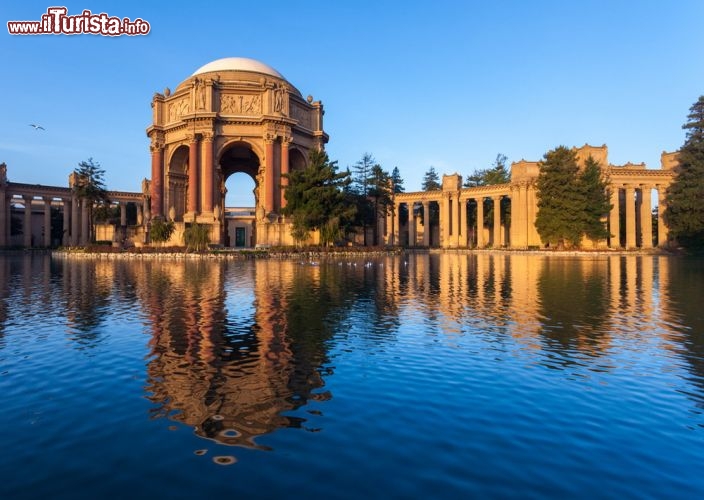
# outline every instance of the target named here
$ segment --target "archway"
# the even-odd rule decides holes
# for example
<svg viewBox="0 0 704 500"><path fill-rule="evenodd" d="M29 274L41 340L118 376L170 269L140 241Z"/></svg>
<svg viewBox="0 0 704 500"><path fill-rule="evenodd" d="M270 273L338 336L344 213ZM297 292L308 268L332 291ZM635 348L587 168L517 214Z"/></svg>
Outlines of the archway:
<svg viewBox="0 0 704 500"><path fill-rule="evenodd" d="M305 157L301 151L294 148L289 151L289 171L294 171L301 170L305 168L307 163Z"/></svg>
<svg viewBox="0 0 704 500"><path fill-rule="evenodd" d="M221 191L219 206L223 207L223 236L222 240L225 246L245 248L256 246L256 209L260 206L259 191L259 176L260 161L258 155L254 152L249 144L242 142L236 142L226 147L223 151L219 161L221 176Z"/></svg>

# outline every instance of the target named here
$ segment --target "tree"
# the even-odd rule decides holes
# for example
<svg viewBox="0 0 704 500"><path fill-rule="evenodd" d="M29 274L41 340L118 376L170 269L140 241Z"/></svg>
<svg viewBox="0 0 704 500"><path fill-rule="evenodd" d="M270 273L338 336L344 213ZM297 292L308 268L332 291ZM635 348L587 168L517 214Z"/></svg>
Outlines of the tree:
<svg viewBox="0 0 704 500"><path fill-rule="evenodd" d="M393 204L393 188L391 176L388 172L384 171L380 165L376 164L372 167L370 181L370 188L367 196L372 200L374 219L373 217L374 234L373 239L374 245L378 245L378 222L380 217L388 215Z"/></svg>
<svg viewBox="0 0 704 500"><path fill-rule="evenodd" d="M403 185L404 182L400 175L399 167L395 166L391 174L391 180L393 188L393 193L396 194L402 193L406 190Z"/></svg>
<svg viewBox="0 0 704 500"><path fill-rule="evenodd" d="M502 184L510 182L510 173L506 166L507 157L499 152L492 167L488 169L475 170L475 173L468 175L463 187L474 187L490 185Z"/></svg>
<svg viewBox="0 0 704 500"><path fill-rule="evenodd" d="M150 224L150 240L154 243L163 243L169 240L175 229L174 221L166 221L161 218L154 218Z"/></svg>
<svg viewBox="0 0 704 500"><path fill-rule="evenodd" d="M579 178L579 182L581 186L584 199L583 221L582 222L585 236L595 242L598 240L608 238L610 234L603 220L604 216L608 214L612 207L610 201L610 195L608 189L608 182L604 177L601 170L600 164L590 155L587 159Z"/></svg>
<svg viewBox="0 0 704 500"><path fill-rule="evenodd" d="M288 205L282 210L283 214L292 218L292 235L296 241L300 242L304 241L312 230L320 230L321 243L326 244L332 243L340 233L339 228L345 226L348 220L354 217L355 207L345 203L346 199L344 191L347 185L348 172L338 173L337 168L337 162L329 160L327 153L323 151L311 150L308 165L305 169L296 170L284 175L290 180L285 195Z"/></svg>
<svg viewBox="0 0 704 500"><path fill-rule="evenodd" d="M564 248L566 243L576 246L580 243L584 229L584 219L585 201L583 189L578 179L579 174L576 153L563 146L559 146L553 150L547 152L539 163L539 174L536 182L538 202L538 212L536 218L536 228L542 240L551 245L556 245L558 249Z"/></svg>
<svg viewBox="0 0 704 500"><path fill-rule="evenodd" d="M375 213L375 208L372 200L369 195L371 187L374 182L372 171L375 167L379 169L381 168L370 153L364 153L361 159L353 166L354 172L352 179L352 189L355 194L356 216L356 224L362 228L364 245L366 246L367 242L367 227L374 225Z"/></svg>
<svg viewBox="0 0 704 500"><path fill-rule="evenodd" d="M187 226L184 231L183 238L187 251L192 251L199 252L207 249L208 245L210 242L210 225L195 223Z"/></svg>
<svg viewBox="0 0 704 500"><path fill-rule="evenodd" d="M439 176L434 167L430 166L428 170L425 174L423 179L422 186L422 191L433 191L442 189Z"/></svg>
<svg viewBox="0 0 704 500"><path fill-rule="evenodd" d="M86 161L80 162L78 166L74 171L73 183L72 188L74 193L87 207L88 218L90 235L89 240L92 242L94 238L93 221L94 206L106 203L108 200L104 179L105 171L100 168L100 164L94 161L92 157Z"/></svg>
<svg viewBox="0 0 704 500"><path fill-rule="evenodd" d="M704 96L700 96L698 100L690 109L687 122L682 127L686 130L686 139L678 154L678 164L674 171L675 177L666 194L667 205L664 216L671 235L684 247L704 247Z"/></svg>

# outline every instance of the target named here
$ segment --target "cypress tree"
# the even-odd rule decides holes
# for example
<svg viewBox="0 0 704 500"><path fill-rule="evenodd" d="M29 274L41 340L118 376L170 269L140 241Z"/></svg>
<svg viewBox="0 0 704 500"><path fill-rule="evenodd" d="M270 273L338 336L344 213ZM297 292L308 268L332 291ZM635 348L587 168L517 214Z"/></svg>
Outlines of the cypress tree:
<svg viewBox="0 0 704 500"><path fill-rule="evenodd" d="M542 241L563 250L566 245L579 246L584 230L584 219L585 201L584 190L579 180L579 170L576 153L563 146L559 146L553 150L547 152L539 165L540 170L537 180L538 212L536 218L536 227Z"/></svg>
<svg viewBox="0 0 704 500"><path fill-rule="evenodd" d="M675 238L684 247L704 247L704 96L700 96L698 100L690 109L687 122L682 127L687 130L685 143L679 151L678 164L674 171L675 177L666 194L667 206L665 213L665 221L670 231L670 235Z"/></svg>
<svg viewBox="0 0 704 500"><path fill-rule="evenodd" d="M579 179L583 192L585 207L583 213L583 229L585 236L593 241L608 238L609 234L604 221L602 220L612 208L610 202L607 182L602 174L600 164L590 155L587 159Z"/></svg>

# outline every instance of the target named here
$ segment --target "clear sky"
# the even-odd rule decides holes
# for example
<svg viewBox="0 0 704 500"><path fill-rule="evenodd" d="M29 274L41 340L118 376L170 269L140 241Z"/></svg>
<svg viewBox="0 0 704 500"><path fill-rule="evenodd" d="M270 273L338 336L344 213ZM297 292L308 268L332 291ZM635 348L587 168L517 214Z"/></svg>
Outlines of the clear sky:
<svg viewBox="0 0 704 500"><path fill-rule="evenodd" d="M93 156L105 169L108 189L139 191L142 178L150 176L150 155L145 130L151 122L151 95L176 86L203 64L222 57L251 57L278 69L305 96L310 94L325 104L325 128L330 136L327 152L342 167L351 166L369 151L387 171L398 165L408 190L419 190L424 172L432 165L441 173L467 174L490 166L499 152L510 161L537 160L555 146L609 145L610 163L645 162L649 168L659 168L660 152L676 150L683 144L687 110L704 92L704 0L575 1L365 1L224 1L194 2L72 1L65 3L27 0L0 5L2 74L0 78L0 162L7 162L10 181L67 186L68 176L79 162ZM152 32L145 36L13 36L7 33L7 20L39 20L50 6L65 5L71 15L84 10L149 21ZM227 205L252 204L251 200L232 197ZM239 187L228 182L229 191L237 195ZM41 124L46 130L34 130L29 123Z"/></svg>

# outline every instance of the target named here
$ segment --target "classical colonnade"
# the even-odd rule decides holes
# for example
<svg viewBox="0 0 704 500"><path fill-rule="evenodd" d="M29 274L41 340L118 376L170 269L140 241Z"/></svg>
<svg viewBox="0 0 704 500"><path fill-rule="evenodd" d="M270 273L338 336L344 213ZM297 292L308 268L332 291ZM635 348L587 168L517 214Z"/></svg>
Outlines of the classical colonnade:
<svg viewBox="0 0 704 500"><path fill-rule="evenodd" d="M511 165L511 178L509 183L487 186L463 188L461 175L443 175L441 190L396 194L393 208L379 224L378 241L384 244L417 247L467 248L503 247L516 248L537 248L543 246L535 225L538 208L536 182L539 172L538 162L521 161ZM676 153L662 153L660 170L646 169L644 164L615 166L608 163L606 146L596 147L586 145L576 150L581 163L590 155L603 165L602 170L607 181L612 207L603 219L611 237L596 243L598 247L634 249L665 245L668 241L668 230L663 217L666 206L666 191L673 178L673 169L677 161ZM657 223L653 227L652 206L657 199ZM434 210L438 213L437 223L429 216ZM487 223L484 215L493 211L492 219ZM509 211L501 207L510 202ZM653 240L657 230L657 241Z"/></svg>
<svg viewBox="0 0 704 500"><path fill-rule="evenodd" d="M58 243L65 246L85 245L89 243L90 229L89 224L88 203L76 196L71 187L61 187L8 182L5 164L0 164L0 247L19 245L26 247L50 247ZM137 208L137 221L140 226L145 218L144 210L148 207L144 194L138 193L108 191L108 197L111 202L120 205L120 226L127 227L127 203L135 203ZM51 211L53 207L61 211L61 242L52 241L52 222ZM11 230L13 213L17 216L21 214L22 235L20 243L17 238L13 239Z"/></svg>

